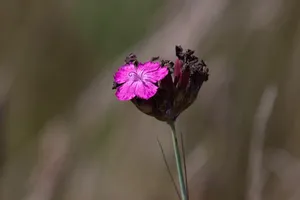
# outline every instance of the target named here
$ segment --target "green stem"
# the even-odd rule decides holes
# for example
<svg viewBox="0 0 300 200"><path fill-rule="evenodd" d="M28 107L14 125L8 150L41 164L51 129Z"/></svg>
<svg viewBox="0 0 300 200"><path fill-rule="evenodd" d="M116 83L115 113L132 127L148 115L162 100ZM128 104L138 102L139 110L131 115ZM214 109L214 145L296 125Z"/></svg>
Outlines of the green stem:
<svg viewBox="0 0 300 200"><path fill-rule="evenodd" d="M172 132L172 136L174 151L176 162L178 176L180 188L181 195L181 199L183 200L187 200L187 193L185 184L184 180L184 176L182 166L180 153L177 139L176 130L174 121L167 123L170 125Z"/></svg>

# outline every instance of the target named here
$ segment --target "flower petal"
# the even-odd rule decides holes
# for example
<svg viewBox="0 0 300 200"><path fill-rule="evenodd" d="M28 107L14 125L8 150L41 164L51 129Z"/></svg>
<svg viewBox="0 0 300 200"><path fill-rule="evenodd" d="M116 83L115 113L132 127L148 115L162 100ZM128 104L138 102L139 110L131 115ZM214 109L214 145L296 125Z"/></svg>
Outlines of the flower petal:
<svg viewBox="0 0 300 200"><path fill-rule="evenodd" d="M138 81L133 83L134 86L135 84L135 93L139 98L146 99L146 100L149 99L155 95L157 91L158 87L151 83L152 82L147 82Z"/></svg>
<svg viewBox="0 0 300 200"><path fill-rule="evenodd" d="M129 81L130 77L129 74L133 72L136 72L136 69L134 65L132 64L126 64L128 65L124 65L118 69L119 70L115 73L114 77L114 81L119 84L125 83L125 82Z"/></svg>
<svg viewBox="0 0 300 200"><path fill-rule="evenodd" d="M144 64L140 63L137 70L138 74L140 74L144 72L148 72L155 71L159 68L161 67L159 62L147 61L149 62L142 63Z"/></svg>
<svg viewBox="0 0 300 200"><path fill-rule="evenodd" d="M133 81L129 81L125 83L117 88L116 94L115 94L117 98L121 101L126 101L130 100L135 97L135 86Z"/></svg>
<svg viewBox="0 0 300 200"><path fill-rule="evenodd" d="M169 72L167 68L165 67L161 68L160 67L157 71L149 72L145 72L142 77L143 80L152 81L150 82L155 83L163 79Z"/></svg>
<svg viewBox="0 0 300 200"><path fill-rule="evenodd" d="M137 70L138 75L139 74L143 81L150 81L153 83L155 83L161 80L168 74L168 70L167 67L162 67L161 68L160 63L156 62L147 62L143 64L140 64Z"/></svg>

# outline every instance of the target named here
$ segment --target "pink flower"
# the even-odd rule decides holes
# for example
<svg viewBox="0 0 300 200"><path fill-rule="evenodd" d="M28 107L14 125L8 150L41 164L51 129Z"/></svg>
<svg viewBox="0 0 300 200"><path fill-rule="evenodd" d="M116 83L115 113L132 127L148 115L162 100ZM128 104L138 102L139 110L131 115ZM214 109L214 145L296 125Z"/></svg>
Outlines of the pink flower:
<svg viewBox="0 0 300 200"><path fill-rule="evenodd" d="M116 96L119 100L124 101L130 100L134 98L134 97L138 97L142 99L149 99L155 95L159 87L154 84L156 83L164 78L168 73L167 67L161 67L160 62L149 62L143 63L145 64L139 63L137 67L132 63L125 64L115 73L114 78L115 83L119 84L121 86L117 87Z"/></svg>

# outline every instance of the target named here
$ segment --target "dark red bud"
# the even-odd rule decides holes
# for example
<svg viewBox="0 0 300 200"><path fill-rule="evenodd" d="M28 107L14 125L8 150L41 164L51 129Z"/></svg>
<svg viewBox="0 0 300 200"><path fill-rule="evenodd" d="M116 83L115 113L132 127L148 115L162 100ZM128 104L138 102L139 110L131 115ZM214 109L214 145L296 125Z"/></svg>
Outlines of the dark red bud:
<svg viewBox="0 0 300 200"><path fill-rule="evenodd" d="M176 59L174 69L174 85L176 86L181 76L182 72L183 63L180 59Z"/></svg>

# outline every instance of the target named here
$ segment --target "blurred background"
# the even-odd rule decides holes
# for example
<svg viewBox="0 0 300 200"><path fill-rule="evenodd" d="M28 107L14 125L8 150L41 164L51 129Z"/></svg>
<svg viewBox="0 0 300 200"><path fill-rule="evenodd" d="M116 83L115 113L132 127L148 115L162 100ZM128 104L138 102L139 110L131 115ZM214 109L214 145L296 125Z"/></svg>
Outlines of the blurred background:
<svg viewBox="0 0 300 200"><path fill-rule="evenodd" d="M177 197L165 167L156 139L157 136L162 143L172 171L176 174L169 129L167 125L141 113L129 102L118 102L112 90L112 75L123 62L125 56L134 51L142 61L158 55L167 59L175 59L174 46L180 44L185 48L195 49L198 56L207 62L211 75L200 91L198 100L180 116L176 126L184 135L191 200L300 200L300 109L298 105L300 98L300 0L266 0L171 0L167 1L149 0L144 1L134 0L111 1L91 0L2 0L0 6L0 200L127 200L171 200Z"/></svg>

